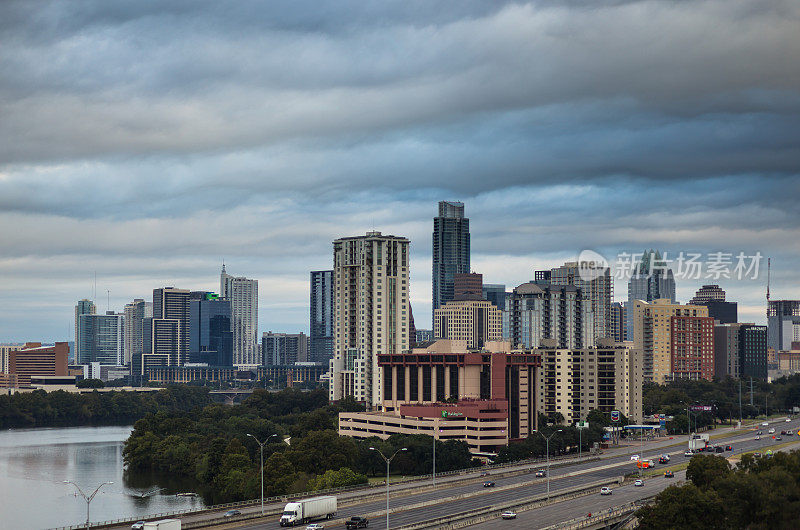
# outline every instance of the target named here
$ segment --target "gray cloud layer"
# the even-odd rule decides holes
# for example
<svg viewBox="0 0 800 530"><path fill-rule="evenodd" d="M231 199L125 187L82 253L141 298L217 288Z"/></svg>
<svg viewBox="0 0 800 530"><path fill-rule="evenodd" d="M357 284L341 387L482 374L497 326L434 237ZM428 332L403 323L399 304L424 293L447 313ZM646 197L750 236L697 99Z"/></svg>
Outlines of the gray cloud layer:
<svg viewBox="0 0 800 530"><path fill-rule="evenodd" d="M73 300L87 295L88 279L96 269L116 308L166 282L214 289L218 264L224 256L234 272L262 279L262 329L305 328L306 270L330 266L330 240L373 227L412 237L415 313L425 327L430 309L430 222L437 199L465 199L473 223L475 262L493 275L486 280L511 284L527 280L535 266L553 265L587 247L609 254L655 246L670 250L761 250L787 271L796 271L800 160L800 4L791 0L544 2L107 2L99 0L69 3L14 1L0 3L0 291L11 307L29 308L24 318L0 308L0 340L63 336ZM762 283L731 285L731 296L754 308L761 304ZM778 268L775 281L786 297L800 297L800 281ZM682 286L688 299L696 284Z"/></svg>

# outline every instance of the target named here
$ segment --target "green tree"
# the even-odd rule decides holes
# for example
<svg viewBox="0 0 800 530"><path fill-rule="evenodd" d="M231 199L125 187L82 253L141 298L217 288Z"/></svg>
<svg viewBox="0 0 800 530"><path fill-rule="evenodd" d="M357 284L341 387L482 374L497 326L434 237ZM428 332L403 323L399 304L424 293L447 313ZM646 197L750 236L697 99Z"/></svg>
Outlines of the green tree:
<svg viewBox="0 0 800 530"><path fill-rule="evenodd" d="M716 480L727 477L730 472L730 465L725 458L712 455L696 455L691 459L687 468L686 477L696 486L701 489L705 489L711 486Z"/></svg>

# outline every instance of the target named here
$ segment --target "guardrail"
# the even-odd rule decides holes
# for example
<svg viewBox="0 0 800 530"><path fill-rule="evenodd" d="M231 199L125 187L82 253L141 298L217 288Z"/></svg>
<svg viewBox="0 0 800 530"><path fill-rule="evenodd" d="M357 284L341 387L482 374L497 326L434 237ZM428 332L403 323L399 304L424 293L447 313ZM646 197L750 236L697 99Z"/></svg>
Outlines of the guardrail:
<svg viewBox="0 0 800 530"><path fill-rule="evenodd" d="M214 505L201 508L191 508L136 517L132 517L103 521L90 524L94 528L105 528L143 520L147 521L179 516L194 515L229 509L259 506L262 501L258 499ZM366 491L371 490L368 495L382 493L386 484L380 483L365 485L358 485L308 492L304 492L264 498L264 505L278 502L285 503L290 500L304 497L345 493L362 490ZM495 470L513 467L545 463L547 458L532 458L513 462L480 466L444 472L436 474L437 479L441 477L449 477L489 470ZM581 462L597 460L597 455L589 453L585 456L568 455L550 456L551 468L554 462L561 464L572 461ZM410 485L416 482L423 482L432 479L432 474L413 476L406 480L390 483L390 485ZM87 525L83 523L69 526L58 527L50 530L76 530L85 529Z"/></svg>

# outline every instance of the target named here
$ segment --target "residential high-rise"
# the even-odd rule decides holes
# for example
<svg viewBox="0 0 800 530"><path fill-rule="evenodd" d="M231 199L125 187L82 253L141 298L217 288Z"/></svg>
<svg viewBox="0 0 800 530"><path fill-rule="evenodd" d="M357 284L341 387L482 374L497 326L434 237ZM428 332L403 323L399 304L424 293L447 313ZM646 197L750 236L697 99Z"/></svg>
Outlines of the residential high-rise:
<svg viewBox="0 0 800 530"><path fill-rule="evenodd" d="M213 293L204 293L204 296L191 296L189 302L189 329L188 360L192 363L200 363L221 367L233 365L233 334L231 330L231 303L228 299L224 299Z"/></svg>
<svg viewBox="0 0 800 530"><path fill-rule="evenodd" d="M372 407L378 407L381 403L380 379L381 371L377 363L377 356L382 353L402 353L410 347L409 324L410 312L409 299L409 239L370 231L364 236L346 237L334 241L334 276L335 282L334 306L335 324L334 357L331 362L330 399L335 401L350 395Z"/></svg>
<svg viewBox="0 0 800 530"><path fill-rule="evenodd" d="M714 333L714 344L715 376L723 380L727 375L737 379L741 376L739 363L740 357L740 343L739 338L741 328L750 324L736 323L720 323L715 320Z"/></svg>
<svg viewBox="0 0 800 530"><path fill-rule="evenodd" d="M78 301L74 309L75 319L74 327L75 345L75 358L76 360L80 358L80 347L78 338L80 334L80 323L79 316L85 314L96 314L96 307L92 300L83 299Z"/></svg>
<svg viewBox="0 0 800 530"><path fill-rule="evenodd" d="M483 299L492 302L501 312L501 321L502 325L501 336L503 341L510 341L510 312L508 304L510 293L506 291L506 286L503 284L483 284Z"/></svg>
<svg viewBox="0 0 800 530"><path fill-rule="evenodd" d="M76 339L76 345L80 353L76 358L77 363L85 365L92 363L98 363L105 365L124 366L124 314L116 314L112 311L107 311L105 315L91 314L82 314L79 318L79 335Z"/></svg>
<svg viewBox="0 0 800 530"><path fill-rule="evenodd" d="M508 302L510 307L510 334L512 344L517 348L538 348L543 339L555 339L558 348L575 349L593 347L595 343L593 321L592 304L581 292L579 288L571 285L559 286L529 282L516 287L513 291Z"/></svg>
<svg viewBox="0 0 800 530"><path fill-rule="evenodd" d="M767 314L768 336L768 346L776 351L785 351L792 350L792 342L800 342L800 300L769 300Z"/></svg>
<svg viewBox="0 0 800 530"><path fill-rule="evenodd" d="M134 359L140 359L143 349L143 341L144 319L153 317L153 309L152 302L147 302L142 299L134 299L133 302L126 304L123 311L125 321L124 332L124 360L125 364L132 364Z"/></svg>
<svg viewBox="0 0 800 530"><path fill-rule="evenodd" d="M620 342L627 341L626 307L621 303L615 302L611 304L610 312L611 320L611 327L610 334L612 339L616 342Z"/></svg>
<svg viewBox="0 0 800 530"><path fill-rule="evenodd" d="M644 252L629 281L628 288L628 300L626 308L627 326L627 340L634 340L633 309L635 300L641 300L647 302L651 302L658 299L667 299L672 303L676 303L675 293L676 286L673 274L666 261L659 252L651 249Z"/></svg>
<svg viewBox="0 0 800 530"><path fill-rule="evenodd" d="M613 280L609 267L599 267L587 262L568 262L561 266L550 270L549 281L551 285L565 286L571 285L579 288L585 299L590 302L593 315L593 326L594 340L611 337L611 304L613 297Z"/></svg>
<svg viewBox="0 0 800 530"><path fill-rule="evenodd" d="M738 320L738 304L735 302L730 302L726 301L726 293L717 285L704 285L696 293L689 303L691 305L703 305L707 307L709 312L709 316L723 324L736 323Z"/></svg>
<svg viewBox="0 0 800 530"><path fill-rule="evenodd" d="M446 302L453 300L454 294L454 274L470 273L470 242L469 219L464 216L464 204L460 202L440 201L439 206L439 215L434 218L434 226L432 240L432 310L434 311Z"/></svg>
<svg viewBox="0 0 800 530"><path fill-rule="evenodd" d="M334 311L334 283L332 270L310 271L310 351L309 356L311 361L328 364L333 355Z"/></svg>
<svg viewBox="0 0 800 530"><path fill-rule="evenodd" d="M465 340L468 348L482 348L487 341L495 342L501 340L502 332L502 323L501 312L491 302L483 300L455 300L446 303L434 311L434 336L439 339Z"/></svg>
<svg viewBox="0 0 800 530"><path fill-rule="evenodd" d="M290 334L284 333L274 333L270 331L262 334L262 338L263 366L293 365L298 362L309 362L309 337L303 333Z"/></svg>
<svg viewBox="0 0 800 530"><path fill-rule="evenodd" d="M634 339L634 347L643 352L644 381L662 384L673 379L683 378L698 379L712 379L714 375L714 320L708 316L708 309L704 306L697 306L676 304L667 299L658 299L651 302L636 300L633 305Z"/></svg>
<svg viewBox="0 0 800 530"><path fill-rule="evenodd" d="M220 276L220 297L230 300L232 305L232 318L234 349L234 364L238 366L256 366L260 364L261 360L258 355L258 280L241 277L228 276L224 264Z"/></svg>

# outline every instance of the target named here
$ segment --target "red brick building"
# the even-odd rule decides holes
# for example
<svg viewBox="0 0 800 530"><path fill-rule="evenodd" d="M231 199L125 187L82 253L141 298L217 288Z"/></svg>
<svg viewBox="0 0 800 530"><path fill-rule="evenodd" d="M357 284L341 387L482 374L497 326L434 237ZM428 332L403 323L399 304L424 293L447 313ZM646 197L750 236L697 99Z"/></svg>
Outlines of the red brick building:
<svg viewBox="0 0 800 530"><path fill-rule="evenodd" d="M671 336L671 374L673 379L690 379L697 380L702 379L711 380L714 376L714 321L712 317L673 315L670 322Z"/></svg>
<svg viewBox="0 0 800 530"><path fill-rule="evenodd" d="M7 386L25 387L30 386L31 376L67 376L67 361L69 350L68 342L57 342L52 346L43 346L38 342L28 342L18 350L14 350L9 353L9 366L8 375L0 379L0 384Z"/></svg>

